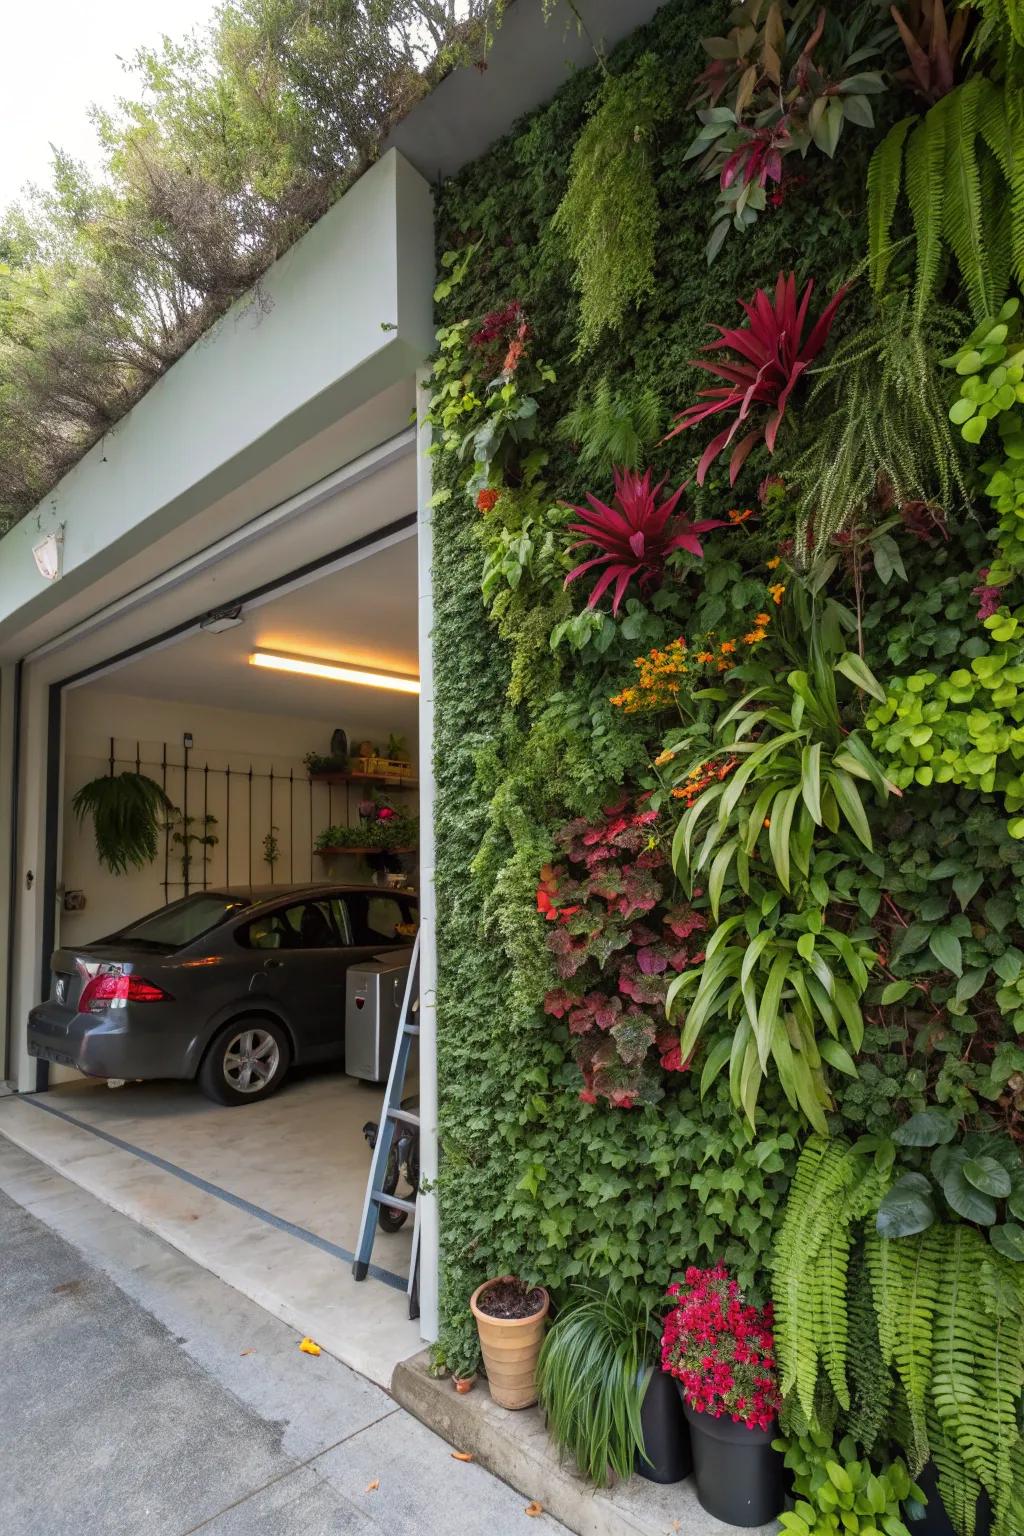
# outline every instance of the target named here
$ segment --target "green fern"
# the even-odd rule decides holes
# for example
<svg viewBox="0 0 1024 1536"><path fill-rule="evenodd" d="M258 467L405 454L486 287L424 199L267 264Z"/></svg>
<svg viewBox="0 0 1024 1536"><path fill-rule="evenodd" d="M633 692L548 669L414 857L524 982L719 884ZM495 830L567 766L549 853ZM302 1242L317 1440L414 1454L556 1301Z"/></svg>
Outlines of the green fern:
<svg viewBox="0 0 1024 1536"><path fill-rule="evenodd" d="M1012 270L1020 282L1024 276L1024 155L1020 131L1024 124L1019 75L1024 67L1013 48L1002 83L974 74L941 99L910 130L907 118L896 123L876 149L868 171L869 266L876 294L887 287L893 253L892 230L903 188L910 208L916 245L914 316L922 320L938 288L944 248L954 255L976 321L998 310L1005 287L1003 251L1009 246Z"/></svg>
<svg viewBox="0 0 1024 1536"><path fill-rule="evenodd" d="M607 476L615 466L639 470L646 460L648 451L661 436L664 426L664 413L661 400L651 387L645 386L632 393L625 389L614 389L606 377L598 382L590 400L581 396L573 409L558 423L557 436L577 446L579 463Z"/></svg>
<svg viewBox="0 0 1024 1536"><path fill-rule="evenodd" d="M575 267L574 279L580 295L580 317L577 356L591 350L605 332L619 328L628 311L653 292L659 205L651 169L651 146L656 125L669 111L669 95L662 66L654 55L646 53L626 75L605 77L597 106L573 149L567 191L552 220L552 232L563 240Z"/></svg>
<svg viewBox="0 0 1024 1536"><path fill-rule="evenodd" d="M892 1375L883 1359L863 1244L858 1243L852 1254L847 1283L849 1322L848 1364L851 1384L852 1407L846 1422L846 1430L870 1456L881 1444L893 1417L894 1387Z"/></svg>
<svg viewBox="0 0 1024 1536"><path fill-rule="evenodd" d="M822 1366L838 1403L846 1409L851 1405L847 1379L848 1336L847 1277L854 1227L880 1201L884 1186L873 1166L840 1139L829 1141L812 1136L801 1154L773 1257L776 1350L784 1395L794 1392L807 1423L817 1424L816 1395Z"/></svg>
<svg viewBox="0 0 1024 1536"><path fill-rule="evenodd" d="M81 787L73 797L72 808L79 824L88 816L92 818L97 854L100 862L116 875L125 874L131 867L142 868L156 857L161 820L176 809L162 787L146 774L125 772L117 775L106 775Z"/></svg>
<svg viewBox="0 0 1024 1536"><path fill-rule="evenodd" d="M938 371L937 358L955 346L963 323L957 314L932 305L925 321L918 321L906 293L882 297L874 320L837 347L829 363L818 371L808 404L819 426L813 443L791 468L801 494L797 533L798 550L824 550L833 537L872 508L881 485L899 502L918 500L939 503L948 513L970 507L960 439L950 428L944 380Z"/></svg>
<svg viewBox="0 0 1024 1536"><path fill-rule="evenodd" d="M899 196L901 167L904 141L909 130L916 121L914 117L906 117L894 125L873 156L869 166L867 181L869 237L869 267L871 284L877 294L884 290L894 248L891 237L892 225Z"/></svg>
<svg viewBox="0 0 1024 1536"><path fill-rule="evenodd" d="M883 1360L894 1367L904 1391L910 1422L910 1443L906 1449L912 1470L917 1473L929 1458L928 1401L933 1355L933 1322L942 1282L944 1228L934 1227L914 1238L891 1241L879 1237L873 1226L867 1234L865 1250L878 1324L879 1339Z"/></svg>

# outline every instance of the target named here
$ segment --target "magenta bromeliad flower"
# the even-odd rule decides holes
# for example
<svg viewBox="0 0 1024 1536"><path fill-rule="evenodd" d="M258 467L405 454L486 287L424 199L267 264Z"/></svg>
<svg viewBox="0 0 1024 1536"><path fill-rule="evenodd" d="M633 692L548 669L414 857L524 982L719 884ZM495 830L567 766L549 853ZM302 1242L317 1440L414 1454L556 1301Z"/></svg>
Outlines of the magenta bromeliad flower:
<svg viewBox="0 0 1024 1536"><path fill-rule="evenodd" d="M735 355L724 361L691 360L691 364L725 381L724 385L702 390L698 401L680 412L666 440L720 412L736 412L731 424L710 442L699 461L697 482L702 485L712 462L734 439L741 425L748 421L756 406L768 407L768 419L737 441L730 459L729 478L732 485L749 453L762 438L769 452L774 452L776 437L794 387L826 343L838 308L848 289L841 285L805 336L813 280L808 282L798 302L794 274L779 273L773 299L759 287L750 302L740 300L749 324L731 328L717 326L720 336L701 350L708 352L727 350Z"/></svg>
<svg viewBox="0 0 1024 1536"><path fill-rule="evenodd" d="M613 472L615 493L611 507L588 493L589 508L569 506L582 520L569 525L570 531L584 535L572 549L589 543L602 552L573 569L565 579L566 587L589 570L604 567L587 602L593 608L614 582L612 612L616 615L628 585L636 578L643 594L652 590L663 580L665 561L670 553L680 548L700 558L704 553L697 535L724 525L721 519L708 519L693 524L675 512L686 486L682 486L658 503L665 479L652 486L652 474L616 468Z"/></svg>

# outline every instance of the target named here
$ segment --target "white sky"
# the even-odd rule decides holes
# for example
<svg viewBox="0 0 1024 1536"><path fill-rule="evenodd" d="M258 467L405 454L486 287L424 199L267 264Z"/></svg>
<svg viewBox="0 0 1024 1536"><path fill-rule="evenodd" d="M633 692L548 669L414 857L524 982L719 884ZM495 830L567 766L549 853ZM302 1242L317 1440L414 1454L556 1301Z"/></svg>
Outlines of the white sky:
<svg viewBox="0 0 1024 1536"><path fill-rule="evenodd" d="M94 166L98 164L96 141L87 113L90 104L111 105L119 95L134 94L133 83L117 57L129 61L140 46L155 44L164 33L176 39L210 20L216 0L11 0L6 7L0 50L0 210L15 198L26 181L47 182L52 143Z"/></svg>

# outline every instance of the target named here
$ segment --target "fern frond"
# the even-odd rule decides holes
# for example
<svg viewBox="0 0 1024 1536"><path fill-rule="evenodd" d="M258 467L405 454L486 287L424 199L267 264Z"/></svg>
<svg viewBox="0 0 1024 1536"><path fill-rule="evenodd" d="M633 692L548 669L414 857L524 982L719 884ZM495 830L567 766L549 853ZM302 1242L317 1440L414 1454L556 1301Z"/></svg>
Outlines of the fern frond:
<svg viewBox="0 0 1024 1536"><path fill-rule="evenodd" d="M983 238L980 176L977 156L979 76L972 76L931 109L930 118L941 112L944 117L948 151L946 157L946 193L943 206L943 233L957 260L975 320L979 322L998 308Z"/></svg>
<svg viewBox="0 0 1024 1536"><path fill-rule="evenodd" d="M867 180L869 239L869 268L871 284L877 295L884 289L894 248L891 237L892 225L900 190L904 142L910 128L917 120L907 116L895 124L873 153L869 166Z"/></svg>
<svg viewBox="0 0 1024 1536"><path fill-rule="evenodd" d="M894 1367L905 1392L911 1430L908 1457L915 1471L919 1471L928 1458L927 1400L932 1378L933 1336L934 1318L943 1284L942 1267L944 1251L943 1228L932 1228L918 1237L891 1241L880 1237L872 1226L867 1233L865 1252L871 1283L883 1360Z"/></svg>
<svg viewBox="0 0 1024 1536"><path fill-rule="evenodd" d="M914 315L919 321L926 312L937 282L942 245L946 164L947 106L945 97L921 120L910 137L906 153L906 188L914 225L916 245L916 277L914 297Z"/></svg>

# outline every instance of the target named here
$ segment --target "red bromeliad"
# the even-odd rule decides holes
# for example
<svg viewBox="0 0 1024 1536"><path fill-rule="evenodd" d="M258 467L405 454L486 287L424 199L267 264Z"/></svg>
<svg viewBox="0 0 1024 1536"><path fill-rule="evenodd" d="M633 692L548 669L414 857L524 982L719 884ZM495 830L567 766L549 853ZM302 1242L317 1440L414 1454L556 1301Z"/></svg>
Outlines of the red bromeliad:
<svg viewBox="0 0 1024 1536"><path fill-rule="evenodd" d="M762 437L769 452L774 451L777 434L795 385L827 342L837 309L848 289L841 286L804 337L814 280L808 282L798 303L794 273L778 275L774 300L762 289L757 289L751 302L739 301L750 323L733 328L717 327L721 335L702 350L709 352L727 349L736 355L724 361L691 360L692 364L725 381L722 385L700 391L701 399L681 412L666 440L720 412L736 412L730 426L713 439L700 458L696 482L703 484L712 461L729 445L756 406L769 407L768 420L747 433L734 445L728 474L732 485L749 454Z"/></svg>
<svg viewBox="0 0 1024 1536"><path fill-rule="evenodd" d="M590 543L602 552L574 568L565 579L566 586L593 568L604 567L589 598L588 607L595 607L607 589L614 583L612 613L617 614L623 596L631 581L638 579L642 592L649 592L662 580L666 557L677 548L702 558L703 552L698 535L723 525L722 520L708 519L693 524L675 513L686 485L680 487L659 503L658 498L666 481L652 485L650 469L642 475L627 469L614 469L615 502L611 507L588 493L589 508L569 506L583 520L569 525L570 530L584 536L573 548Z"/></svg>

